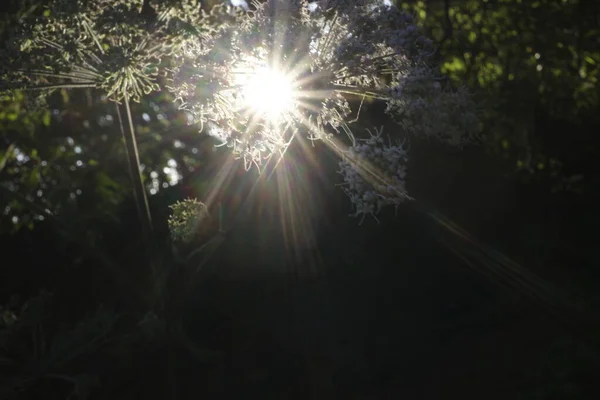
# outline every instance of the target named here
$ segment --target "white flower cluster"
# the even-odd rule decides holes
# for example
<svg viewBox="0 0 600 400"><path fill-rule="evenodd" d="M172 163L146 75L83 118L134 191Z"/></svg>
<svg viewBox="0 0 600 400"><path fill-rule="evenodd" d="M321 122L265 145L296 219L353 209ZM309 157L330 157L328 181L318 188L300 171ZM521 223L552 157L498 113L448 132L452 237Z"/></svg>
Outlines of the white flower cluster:
<svg viewBox="0 0 600 400"><path fill-rule="evenodd" d="M170 87L180 105L190 111L199 123L211 122L219 128L219 137L248 165L260 165L261 161L286 147L296 130L309 121L314 122L308 132L311 139L327 138L326 129L350 131L346 127L351 111L347 96L369 97L389 102L388 112L406 114L407 105L398 103L409 82L418 81L430 89L415 94L418 98L412 99L414 113L419 114L448 101L445 92L436 89L438 77L427 64L433 53L432 42L421 34L411 16L382 0L338 0L320 1L296 0L270 0L262 3L254 2L252 11L235 15L236 21L204 41L201 49L179 54ZM293 80L301 82L297 109L284 115L279 124L269 123L248 113L240 100L243 96L243 88L235 84L239 66L252 64L269 66L278 65L293 70ZM420 132L416 129L412 133L428 135L431 130ZM297 128L284 130L281 126L291 126ZM461 123L458 131L469 124ZM420 120L429 120L428 114Z"/></svg>
<svg viewBox="0 0 600 400"><path fill-rule="evenodd" d="M374 215L385 205L399 205L406 197L405 182L407 151L404 145L383 140L380 130L365 139L357 139L348 125L355 111L350 102L368 98L386 102L386 111L400 126L402 136L412 135L437 138L449 144L459 146L477 140L479 126L474 105L465 89L451 89L432 65L432 57L435 51L432 41L421 34L412 16L403 12L386 0L269 0L261 3L252 3L252 10L240 15L235 24L225 28L203 44L204 51L190 52L179 56L171 87L182 106L191 111L199 122L209 122L209 134L216 137L249 166L255 165L277 153L282 154L300 129L312 140L330 140L334 132L345 132L353 144L341 162L339 171L344 178L344 189L352 201L356 216ZM293 79L299 83L295 109L287 113L275 124L248 114L239 101L243 96L241 88L235 85L236 66L253 64L269 66L278 65L293 71Z"/></svg>
<svg viewBox="0 0 600 400"><path fill-rule="evenodd" d="M479 125L473 102L464 87L456 90L442 84L443 78L431 64L434 51L432 41L421 34L412 17L393 6L374 1L361 2L362 8L355 2L329 0L328 4L339 3L345 12L341 18L328 19L327 12L319 13L324 32L312 46L312 52L324 53L315 61L319 69L332 71L328 74L335 89L343 93L360 94L383 100L387 103L386 112L404 128L404 133L430 138L434 137L449 144L458 146L477 141L479 132ZM341 116L347 115L347 110L338 108ZM323 40L328 45L322 46Z"/></svg>
<svg viewBox="0 0 600 400"><path fill-rule="evenodd" d="M343 177L343 190L348 196L355 210L353 216L361 216L361 223L368 214L374 217L384 206L391 205L398 206L408 197L405 189L406 163L408 159L408 153L403 143L392 144L389 138L387 144L382 135L383 127L373 134L369 130L370 138L358 140L340 162L338 171Z"/></svg>
<svg viewBox="0 0 600 400"><path fill-rule="evenodd" d="M196 122L203 124L208 123L208 133L216 137L233 150L233 154L244 160L247 169L254 165L260 166L263 160L285 149L293 131L280 129L278 124L263 119L251 112L245 99L244 87L239 82L239 75L249 70L257 70L268 66L268 49L273 48L273 36L266 33L272 28L265 16L266 4L254 12L243 15L232 11L230 16L237 19L234 23L226 25L209 39L204 41L200 51L195 52L188 46L188 52L178 54L173 72L173 77L168 89L173 92L180 107L190 111Z"/></svg>
<svg viewBox="0 0 600 400"><path fill-rule="evenodd" d="M384 205L397 204L405 198L404 182L406 151L402 145L385 145L380 132L364 140L355 138L349 126L353 103L368 99L386 102L386 111L403 129L402 133L435 138L458 147L478 139L479 125L473 102L465 89L452 90L432 66L433 42L421 34L413 18L396 7L388 0L270 0L259 2L234 1L238 8L223 3L206 12L195 0L84 0L52 0L43 16L27 18L4 51L9 67L0 76L2 82L18 82L19 87L37 83L49 87L100 87L111 100L130 99L136 101L166 81L178 104L189 112L239 158L243 159L247 169L275 155L283 156L297 133L302 130L311 140L330 140L334 132L345 131L353 145L341 164L346 190L360 215L374 214ZM256 103L269 102L248 94L248 82L241 82L240 77L259 70L281 72L285 82L290 81L290 101L276 113L257 111ZM142 12L150 4L151 10Z"/></svg>
<svg viewBox="0 0 600 400"><path fill-rule="evenodd" d="M200 42L209 36L214 30L215 20L222 20L204 12L193 0L169 1L163 6L156 0L151 3L156 7L154 16L142 13L143 0L50 0L44 9L31 8L11 32L12 36L5 46L0 67L2 85L7 82L11 83L5 88L55 88L94 87L102 89L110 100L120 101L125 98L138 101L145 95L159 89L159 73L171 55L185 51L188 47L201 48Z"/></svg>

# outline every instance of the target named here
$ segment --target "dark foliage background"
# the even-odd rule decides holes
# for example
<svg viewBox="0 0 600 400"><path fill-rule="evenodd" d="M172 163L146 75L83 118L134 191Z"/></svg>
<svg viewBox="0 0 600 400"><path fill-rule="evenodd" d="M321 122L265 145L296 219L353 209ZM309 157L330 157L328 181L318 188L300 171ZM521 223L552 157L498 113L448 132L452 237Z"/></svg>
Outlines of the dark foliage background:
<svg viewBox="0 0 600 400"><path fill-rule="evenodd" d="M290 152L291 166L249 194L256 177L236 164L231 180L217 192L227 216L240 215L232 230L195 282L192 296L186 300L184 327L195 344L207 352L203 358L180 349L173 355L159 338L161 329L143 307L148 285L147 263L114 107L94 92L56 92L43 110L32 107L26 93L0 103L0 299L3 334L0 338L0 387L28 383L16 398L176 398L260 396L268 398L341 398L510 399L597 398L595 378L598 367L598 264L598 176L594 171L599 155L600 5L588 0L459 0L405 1L400 5L418 14L423 27L439 44L439 61L450 80L467 82L482 110L483 144L461 150L413 140L407 189L418 201L359 226L343 193L337 187L336 158L324 148L315 148L317 163L309 163L297 149ZM157 240L155 257L174 269L166 224L171 204L188 196L204 199L215 186L215 177L229 161L225 149L214 150L212 139L198 131L172 103L167 93L149 96L133 109L145 179L148 186ZM500 286L501 277L482 275L487 266L458 257L470 252L469 242L440 227L425 212L437 209L494 249L512 258L550 287L551 298L534 299L526 289ZM373 104L363 114L362 124L392 127ZM3 3L4 18L15 14L16 1ZM4 334L18 316L20 326L15 335ZM173 167L180 173L176 183L172 179ZM29 385L27 378L45 376Z"/></svg>

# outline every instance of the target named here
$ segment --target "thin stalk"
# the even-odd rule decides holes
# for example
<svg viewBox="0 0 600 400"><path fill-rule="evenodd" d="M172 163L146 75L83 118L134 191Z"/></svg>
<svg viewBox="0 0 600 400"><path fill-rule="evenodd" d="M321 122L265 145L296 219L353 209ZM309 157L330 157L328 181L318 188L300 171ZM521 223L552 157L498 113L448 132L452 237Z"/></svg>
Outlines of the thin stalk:
<svg viewBox="0 0 600 400"><path fill-rule="evenodd" d="M57 50L64 50L64 48L63 46L45 38L41 38L40 41L44 44L49 47L51 47Z"/></svg>
<svg viewBox="0 0 600 400"><path fill-rule="evenodd" d="M36 71L38 70L27 71L23 70L19 72L24 72L32 75L45 77L50 78L69 79L73 81L81 81L76 83L96 84L89 76L78 75L78 73L72 72L68 74L55 73L47 71Z"/></svg>
<svg viewBox="0 0 600 400"><path fill-rule="evenodd" d="M322 42L320 41L316 51L317 57L320 57L323 50L326 49L328 44L329 44L330 38L334 29L335 24L337 23L338 15L337 11L336 11L334 16L329 27L330 28L324 41ZM323 25L322 29L324 29L328 21L326 21Z"/></svg>
<svg viewBox="0 0 600 400"><path fill-rule="evenodd" d="M86 68L97 73L98 72L97 68L96 68L85 60L86 56L88 57L98 64L102 64L102 61L93 53L89 51L78 50L78 53L81 58L81 61L85 67Z"/></svg>
<svg viewBox="0 0 600 400"><path fill-rule="evenodd" d="M78 72L84 74L82 73L88 74L96 78L101 77L102 75L98 73L97 69L93 67L87 67L79 65L73 65L72 67L73 71Z"/></svg>
<svg viewBox="0 0 600 400"><path fill-rule="evenodd" d="M89 88L94 88L96 84L84 83L67 83L65 84L57 84L41 85L33 87L21 87L17 86L9 89L16 90L28 91L43 90L60 89Z"/></svg>
<svg viewBox="0 0 600 400"><path fill-rule="evenodd" d="M97 36L90 26L86 17L86 19L83 20L83 24L86 30L97 46L100 52L100 54L104 54L105 52L102 46L99 41Z"/></svg>
<svg viewBox="0 0 600 400"><path fill-rule="evenodd" d="M363 71L352 73L350 73L346 75L341 75L334 77L338 80L346 79L356 77L368 75L372 75L373 73L372 71L364 70ZM403 71L399 69L383 69L385 70L380 70L376 72L380 74L392 75L399 72Z"/></svg>
<svg viewBox="0 0 600 400"><path fill-rule="evenodd" d="M345 86L339 85L332 85L332 87L336 92L347 94L359 96L365 96L370 98L384 100L389 98L385 96L372 90L349 86L343 85Z"/></svg>
<svg viewBox="0 0 600 400"><path fill-rule="evenodd" d="M400 53L396 52L391 52L368 60L371 64L372 63L379 60L387 58L394 57L398 55L400 55Z"/></svg>
<svg viewBox="0 0 600 400"><path fill-rule="evenodd" d="M116 109L121 131L126 145L126 152L133 188L135 201L142 227L142 234L148 257L153 273L156 273L155 264L152 239L153 235L152 220L145 189L143 183L138 150L136 142L135 132L127 94L125 94L124 102L128 123L128 131L125 130L121 114L119 105L115 103Z"/></svg>

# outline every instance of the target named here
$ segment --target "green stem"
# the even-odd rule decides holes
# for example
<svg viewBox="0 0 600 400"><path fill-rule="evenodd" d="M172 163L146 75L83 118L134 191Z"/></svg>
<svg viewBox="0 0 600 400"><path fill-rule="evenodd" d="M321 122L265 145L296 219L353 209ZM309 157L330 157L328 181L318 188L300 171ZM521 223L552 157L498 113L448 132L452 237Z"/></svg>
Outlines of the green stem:
<svg viewBox="0 0 600 400"><path fill-rule="evenodd" d="M81 74L80 73L72 72L68 74L54 73L49 71L33 70L28 71L24 70L19 71L21 72L28 73L28 74L45 77L52 78L68 79L74 81L79 80L83 82L76 82L81 83L87 84L94 85L95 83L92 77Z"/></svg>
<svg viewBox="0 0 600 400"><path fill-rule="evenodd" d="M89 88L94 88L96 84L84 83L70 83L66 84L58 84L42 85L31 87L26 87L21 86L9 87L6 89L17 90L29 91L42 90L60 89Z"/></svg>
<svg viewBox="0 0 600 400"><path fill-rule="evenodd" d="M105 52L101 44L100 43L96 34L92 29L89 23L87 19L87 18L83 20L83 24L86 30L97 46L100 52L100 54L104 54Z"/></svg>
<svg viewBox="0 0 600 400"><path fill-rule="evenodd" d="M142 227L142 233L143 239L148 255L149 260L153 273L158 273L155 268L155 263L152 240L153 235L152 220L147 197L143 182L138 149L135 135L135 131L127 94L125 94L124 102L128 124L128 131L125 130L121 114L119 105L115 103L116 109L121 131L126 145L126 151L133 188L135 201Z"/></svg>

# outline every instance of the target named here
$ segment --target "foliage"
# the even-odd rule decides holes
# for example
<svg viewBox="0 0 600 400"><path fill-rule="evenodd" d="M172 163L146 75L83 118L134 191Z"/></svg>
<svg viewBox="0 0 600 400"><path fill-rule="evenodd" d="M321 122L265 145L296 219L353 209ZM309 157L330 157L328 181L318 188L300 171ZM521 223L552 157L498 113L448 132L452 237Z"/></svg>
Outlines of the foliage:
<svg viewBox="0 0 600 400"><path fill-rule="evenodd" d="M83 223L82 227L94 220L115 220L123 201L128 197L126 167L123 162L125 155L121 138L114 133L119 120L113 109L99 94L80 92L62 93L58 92L48 99L51 109L39 112L29 110L25 104L26 94L19 93L4 109L19 108L18 118L9 122L4 120L0 138L6 145L6 152L2 152L2 162L0 194L2 201L2 231L32 226L51 215L73 226ZM140 160L144 167L144 182L151 195L174 185L204 162L200 157L208 150L198 141L194 125L189 125L186 116L174 107L168 98L155 96L143 104L133 107L137 114L134 120L139 142ZM47 116L47 126L41 122Z"/></svg>
<svg viewBox="0 0 600 400"><path fill-rule="evenodd" d="M600 33L597 22L600 11L598 3L581 0L554 1L550 0L530 1L513 0L491 1L468 0L464 1L408 0L401 2L402 8L417 15L419 26L439 43L438 56L442 71L454 82L467 83L471 91L477 92L477 102L487 108L482 120L485 146L489 151L502 156L514 173L526 182L536 181L548 186L554 192L567 191L583 194L584 186L584 166L594 158L589 149L597 145L594 135L581 121L590 121L588 126L599 122L597 112L599 97ZM566 135L564 128L574 123L578 127Z"/></svg>

